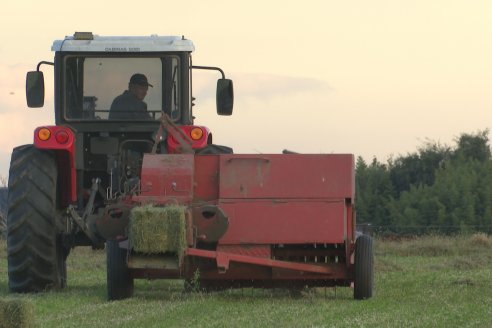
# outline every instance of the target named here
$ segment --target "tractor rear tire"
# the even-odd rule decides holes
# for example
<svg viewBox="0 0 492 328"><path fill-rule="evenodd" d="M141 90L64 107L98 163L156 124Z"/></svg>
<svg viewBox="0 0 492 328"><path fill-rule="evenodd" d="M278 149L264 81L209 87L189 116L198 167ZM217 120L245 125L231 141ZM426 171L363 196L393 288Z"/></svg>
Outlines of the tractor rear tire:
<svg viewBox="0 0 492 328"><path fill-rule="evenodd" d="M361 300L370 298L373 296L374 276L374 266L373 243L373 239L367 235L362 235L356 239L355 248L355 268L354 291L354 299Z"/></svg>
<svg viewBox="0 0 492 328"><path fill-rule="evenodd" d="M210 144L205 147L197 150L196 149L196 154L199 155L205 155L224 154L233 154L233 149L229 147L225 146L218 145L212 144Z"/></svg>
<svg viewBox="0 0 492 328"><path fill-rule="evenodd" d="M13 149L9 174L7 228L7 248L9 287L10 291L20 293L41 291L64 288L66 284L66 258L69 252L62 246L61 237L57 232L56 218L57 212L57 166L53 152L40 150L30 145L25 145Z"/></svg>
<svg viewBox="0 0 492 328"><path fill-rule="evenodd" d="M106 242L107 258L107 296L109 301L129 298L133 296L134 285L134 281L130 274L127 263L127 255L128 251L119 247L119 242L115 240L109 240Z"/></svg>

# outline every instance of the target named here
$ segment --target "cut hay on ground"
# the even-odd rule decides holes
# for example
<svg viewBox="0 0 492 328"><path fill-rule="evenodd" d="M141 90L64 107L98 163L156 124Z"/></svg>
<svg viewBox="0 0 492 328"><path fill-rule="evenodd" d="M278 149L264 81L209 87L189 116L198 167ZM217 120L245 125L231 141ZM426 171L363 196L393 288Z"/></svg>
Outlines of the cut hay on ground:
<svg viewBox="0 0 492 328"><path fill-rule="evenodd" d="M34 309L33 304L29 301L21 299L0 299L0 328L9 328L18 327L20 328L35 327L35 322Z"/></svg>
<svg viewBox="0 0 492 328"><path fill-rule="evenodd" d="M492 247L492 237L484 233L476 233L472 235L470 239L470 242L473 246Z"/></svg>
<svg viewBox="0 0 492 328"><path fill-rule="evenodd" d="M137 207L133 208L130 214L129 233L129 242L134 251L146 254L157 254L169 252L178 254L180 257L186 246L185 206L172 206L158 207L147 205L148 206Z"/></svg>

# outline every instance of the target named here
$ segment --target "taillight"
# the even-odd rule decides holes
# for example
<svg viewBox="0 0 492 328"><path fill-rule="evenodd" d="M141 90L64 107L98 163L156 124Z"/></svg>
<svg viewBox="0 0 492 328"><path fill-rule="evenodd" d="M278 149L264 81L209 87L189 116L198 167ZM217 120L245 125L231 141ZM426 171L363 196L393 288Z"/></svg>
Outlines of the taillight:
<svg viewBox="0 0 492 328"><path fill-rule="evenodd" d="M60 144L64 144L68 142L69 138L69 136L67 132L62 130L56 133L55 136L56 141Z"/></svg>

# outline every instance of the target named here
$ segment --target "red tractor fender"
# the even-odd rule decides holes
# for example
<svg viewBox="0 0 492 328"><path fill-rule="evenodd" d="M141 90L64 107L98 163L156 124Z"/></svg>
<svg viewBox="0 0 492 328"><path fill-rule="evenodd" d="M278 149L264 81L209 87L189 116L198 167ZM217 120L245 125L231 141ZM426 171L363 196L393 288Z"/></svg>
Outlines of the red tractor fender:
<svg viewBox="0 0 492 328"><path fill-rule="evenodd" d="M175 127L181 131L180 136L184 137L186 142L189 142L192 149L198 149L206 147L207 145L211 143L211 135L210 131L207 127L203 126L189 125L180 125ZM182 146L178 136L171 132L169 135L167 141L168 152L171 154L181 153L183 151L179 148Z"/></svg>
<svg viewBox="0 0 492 328"><path fill-rule="evenodd" d="M75 136L72 130L63 126L43 126L35 129L34 134L34 146L39 149L53 150L55 154L58 167L59 177L60 198L61 206L65 207L77 201L76 182L75 155Z"/></svg>

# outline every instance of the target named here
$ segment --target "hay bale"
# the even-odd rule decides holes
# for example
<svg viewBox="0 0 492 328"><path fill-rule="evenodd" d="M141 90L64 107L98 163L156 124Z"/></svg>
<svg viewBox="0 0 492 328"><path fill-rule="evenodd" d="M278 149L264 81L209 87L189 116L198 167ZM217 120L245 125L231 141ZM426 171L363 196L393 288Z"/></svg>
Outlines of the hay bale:
<svg viewBox="0 0 492 328"><path fill-rule="evenodd" d="M133 208L130 214L129 227L129 242L134 251L146 254L157 254L169 252L178 254L180 257L186 246L186 232L185 213L186 207L180 206L173 206L157 207L150 205L139 207Z"/></svg>
<svg viewBox="0 0 492 328"><path fill-rule="evenodd" d="M0 328L12 328L16 327L23 328L33 327L36 325L35 322L34 307L30 301L23 299L0 299Z"/></svg>

